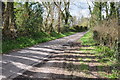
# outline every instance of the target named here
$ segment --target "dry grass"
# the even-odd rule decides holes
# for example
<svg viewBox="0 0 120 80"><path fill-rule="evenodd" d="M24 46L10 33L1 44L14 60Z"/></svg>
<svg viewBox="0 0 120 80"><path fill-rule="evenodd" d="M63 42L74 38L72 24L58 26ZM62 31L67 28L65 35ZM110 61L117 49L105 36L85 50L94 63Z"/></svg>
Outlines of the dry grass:
<svg viewBox="0 0 120 80"><path fill-rule="evenodd" d="M118 40L118 29L120 29L120 26L118 24L118 20L116 19L108 19L110 20L105 20L100 23L100 24L95 27L94 27L93 31L97 31L98 35L97 36L99 40L97 40L101 43L103 43L111 47L111 46L115 46L115 45ZM119 36L120 38L120 35Z"/></svg>

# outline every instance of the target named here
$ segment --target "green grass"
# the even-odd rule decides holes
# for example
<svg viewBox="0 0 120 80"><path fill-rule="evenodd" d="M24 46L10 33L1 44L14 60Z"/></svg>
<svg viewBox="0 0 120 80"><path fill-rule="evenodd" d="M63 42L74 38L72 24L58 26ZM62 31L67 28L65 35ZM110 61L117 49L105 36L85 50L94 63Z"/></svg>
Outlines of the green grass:
<svg viewBox="0 0 120 80"><path fill-rule="evenodd" d="M89 32L83 36L79 41L82 41L82 45L94 45L96 42L93 40L92 35L93 35L92 32Z"/></svg>
<svg viewBox="0 0 120 80"><path fill-rule="evenodd" d="M13 40L9 39L3 40L2 43L2 53L7 53L13 50L20 49L34 45L40 43L52 40L63 37L74 34L76 32L68 32L59 34L55 32L49 33L51 34L40 32L42 33L35 33L29 36L25 36L19 37L18 38Z"/></svg>
<svg viewBox="0 0 120 80"><path fill-rule="evenodd" d="M89 50L85 49L84 48L86 47L79 49L82 51L88 51L92 53L92 52L96 52L94 54L95 56L99 56L100 58L101 59L96 59L98 62L102 64L102 66L112 66L112 70L110 71L113 72L109 74L105 74L104 72L99 71L99 74L104 77L109 78L120 78L119 76L120 72L119 68L115 68L118 67L119 67L120 63L120 62L117 62L114 56L115 51L105 46L97 45L99 46L93 46L98 43L93 39L93 36L92 31L87 32L79 41L82 42L82 45L92 45L88 48L95 48L93 49L87 49ZM98 68L102 69L101 68L101 67L98 66Z"/></svg>

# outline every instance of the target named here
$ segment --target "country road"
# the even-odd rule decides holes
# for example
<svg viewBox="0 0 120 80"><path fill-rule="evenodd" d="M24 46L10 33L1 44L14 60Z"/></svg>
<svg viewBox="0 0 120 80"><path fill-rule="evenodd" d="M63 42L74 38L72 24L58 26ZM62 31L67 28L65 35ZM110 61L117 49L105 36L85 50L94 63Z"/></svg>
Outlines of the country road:
<svg viewBox="0 0 120 80"><path fill-rule="evenodd" d="M1 34L0 39L0 80L120 80L120 34L119 36L120 28L120 0L110 0L112 1L106 0L107 1L101 0L97 1L97 0L55 0L0 0L0 30Z"/></svg>
<svg viewBox="0 0 120 80"><path fill-rule="evenodd" d="M76 34L65 37L58 39L43 43L41 43L37 45L23 49L7 54L3 54L2 57L2 78L8 80L8 79L19 78L73 78L78 76L74 76L72 71L69 71L69 69L66 68L69 67L68 68L72 65L66 59L69 57L71 60L72 58L71 56L67 56L67 55L71 53L69 53L70 50L75 48L76 47L71 47L67 45L67 44L71 42L73 43L80 39L86 32L82 32L80 33L76 33ZM67 65L66 60L68 63L70 64L68 65Z"/></svg>

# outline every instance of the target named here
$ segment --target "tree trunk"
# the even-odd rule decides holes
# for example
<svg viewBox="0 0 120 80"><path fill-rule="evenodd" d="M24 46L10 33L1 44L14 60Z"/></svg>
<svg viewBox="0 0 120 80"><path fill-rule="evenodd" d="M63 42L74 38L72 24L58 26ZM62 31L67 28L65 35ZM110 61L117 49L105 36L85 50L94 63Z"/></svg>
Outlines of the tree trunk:
<svg viewBox="0 0 120 80"><path fill-rule="evenodd" d="M1 21L1 25L3 25L4 17L3 18L4 14L5 6L4 2L0 1L0 11L1 9L0 13Z"/></svg>
<svg viewBox="0 0 120 80"><path fill-rule="evenodd" d="M115 3L113 2L111 2L110 5L110 16L114 16L115 18L116 14Z"/></svg>
<svg viewBox="0 0 120 80"><path fill-rule="evenodd" d="M120 27L120 0L118 3L118 24Z"/></svg>
<svg viewBox="0 0 120 80"><path fill-rule="evenodd" d="M68 24L69 16L70 16L69 11L69 7L70 3L68 1L67 3L65 2L64 1L65 5L65 15L66 13L65 22L66 26Z"/></svg>
<svg viewBox="0 0 120 80"><path fill-rule="evenodd" d="M53 26L54 20L54 6L52 5L50 9L51 9L51 14L50 12L51 16L51 21L50 28L50 32L53 32L54 30Z"/></svg>
<svg viewBox="0 0 120 80"><path fill-rule="evenodd" d="M16 35L15 25L14 12L14 2L7 2L7 5L6 10L4 16L4 21L3 28L4 26L3 30L3 33L5 36L14 38Z"/></svg>
<svg viewBox="0 0 120 80"><path fill-rule="evenodd" d="M59 34L61 30L60 29L61 19L61 15L60 6L59 4L59 8L58 19L58 32Z"/></svg>
<svg viewBox="0 0 120 80"><path fill-rule="evenodd" d="M4 16L4 22L3 27L4 25L3 32L6 36L7 35L6 31L10 30L9 26L10 20L9 22L10 12L10 2L7 2L7 5L6 10Z"/></svg>
<svg viewBox="0 0 120 80"><path fill-rule="evenodd" d="M108 19L108 6L107 2L105 2L106 14L106 19Z"/></svg>
<svg viewBox="0 0 120 80"><path fill-rule="evenodd" d="M16 29L15 25L15 21L14 8L14 3L12 1L10 4L10 28L12 29Z"/></svg>
<svg viewBox="0 0 120 80"><path fill-rule="evenodd" d="M102 18L102 2L100 2L99 5L99 19L101 22Z"/></svg>

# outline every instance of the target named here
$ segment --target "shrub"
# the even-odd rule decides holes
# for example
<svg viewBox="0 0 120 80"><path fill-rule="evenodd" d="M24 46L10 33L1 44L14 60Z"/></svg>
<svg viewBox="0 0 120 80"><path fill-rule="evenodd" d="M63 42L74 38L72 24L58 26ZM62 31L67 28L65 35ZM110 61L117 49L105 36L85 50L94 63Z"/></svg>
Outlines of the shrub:
<svg viewBox="0 0 120 80"><path fill-rule="evenodd" d="M86 30L88 30L88 27L86 26L83 28Z"/></svg>
<svg viewBox="0 0 120 80"><path fill-rule="evenodd" d="M118 44L118 29L120 26L118 26L117 21L117 19L108 19L110 20L105 20L100 23L102 24L100 24L95 27L94 26L93 33L93 38L102 45L104 45L110 48L115 50L115 54L114 52L113 56L116 55L115 57L116 59L118 55L118 51L117 51L119 48L117 42Z"/></svg>
<svg viewBox="0 0 120 80"><path fill-rule="evenodd" d="M117 20L115 19L109 19L111 20L106 21L108 20L104 20L100 25L99 23L99 26L94 27L93 31L94 37L94 39L98 41L99 43L103 45L107 45L107 46L112 48L116 46L117 45L118 37L118 27Z"/></svg>
<svg viewBox="0 0 120 80"><path fill-rule="evenodd" d="M74 25L74 26L70 28L70 30L76 32L80 32L88 30L88 29L85 25L85 27L77 25Z"/></svg>

